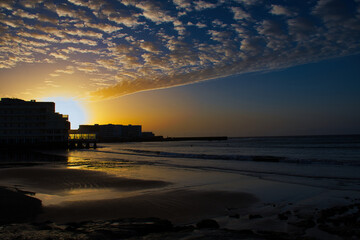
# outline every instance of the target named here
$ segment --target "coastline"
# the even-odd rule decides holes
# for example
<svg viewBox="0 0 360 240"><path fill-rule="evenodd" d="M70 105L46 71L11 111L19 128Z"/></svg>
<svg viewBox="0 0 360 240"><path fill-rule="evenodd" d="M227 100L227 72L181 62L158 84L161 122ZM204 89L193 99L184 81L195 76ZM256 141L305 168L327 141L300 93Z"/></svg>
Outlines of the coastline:
<svg viewBox="0 0 360 240"><path fill-rule="evenodd" d="M174 238L200 236L209 239L216 236L223 238L244 238L267 239L276 236L277 239L287 239L312 237L312 239L340 239L348 233L360 237L359 232L356 227L360 216L360 198L346 196L346 191L333 191L310 195L296 202L286 198L282 201L267 202L264 197L248 192L241 192L212 190L205 188L191 188L171 189L171 183L167 183L156 180L121 178L101 172L77 169L72 169L44 166L18 167L0 170L2 180L16 176L24 181L35 182L37 186L54 193L63 191L65 195L65 189L72 188L84 188L79 180L90 183L89 188L111 188L125 193L123 197L102 199L67 201L57 204L43 205L39 208L39 200L33 197L27 196L26 188L21 190L0 188L2 199L8 199L0 205L18 218L7 221L3 221L0 227L0 237L5 240L15 236L19 239L39 239L46 234L55 238L61 236L70 239L93 239L94 234L101 239L108 239L109 235L132 239L140 239L144 236L150 239ZM345 219L355 220L341 227L333 228ZM61 183L53 184L61 179L72 183L65 186ZM264 181L273 187L277 185L282 187L282 183ZM212 219L204 227L198 226L205 219ZM295 191L303 191L304 186L293 185ZM135 226L139 228L129 233L128 229ZM91 181L97 182L98 186L91 186ZM125 195L127 191L132 194L135 190L136 194ZM34 237L25 237L26 232ZM53 182L43 181L51 178ZM42 175L45 171L49 175ZM329 199L335 200L325 203Z"/></svg>
<svg viewBox="0 0 360 240"><path fill-rule="evenodd" d="M217 239L324 239L359 238L360 196L356 178L350 176L346 175L348 166L340 170L339 165L331 166L299 162L291 163L278 161L238 161L226 159L206 159L209 153L201 151L202 143L166 143L166 145L146 144L107 144L96 150L78 150L67 152L53 152L37 153L33 156L26 153L1 155L0 175L0 191L3 201L1 207L9 212L0 224L0 239L42 239L46 236L55 239L176 239L182 238ZM204 149L212 152L217 143L212 143ZM307 174L290 175L300 168ZM317 172L320 168L329 170L321 173L320 178ZM203 158L197 159L190 156L195 153ZM177 150L178 146L187 148L183 151ZM228 147L226 142L220 146Z"/></svg>

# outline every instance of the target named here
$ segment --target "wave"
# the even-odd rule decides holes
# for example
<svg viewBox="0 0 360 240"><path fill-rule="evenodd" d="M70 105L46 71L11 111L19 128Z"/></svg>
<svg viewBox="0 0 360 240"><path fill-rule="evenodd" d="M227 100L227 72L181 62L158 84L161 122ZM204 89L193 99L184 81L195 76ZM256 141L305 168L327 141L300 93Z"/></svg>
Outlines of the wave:
<svg viewBox="0 0 360 240"><path fill-rule="evenodd" d="M258 162L264 162L275 163L280 162L280 163L303 164L316 164L337 165L360 166L360 161L352 161L321 159L302 159L292 158L277 156L266 156L256 155L254 156L230 154L207 154L185 153L180 153L161 151L146 150L136 149L121 149L121 152L107 151L105 152L110 153L130 155L136 155L150 157L180 158L189 159L219 160L249 161Z"/></svg>
<svg viewBox="0 0 360 240"><path fill-rule="evenodd" d="M312 166L310 161L299 161L300 165L261 165L252 166L251 164L240 165L232 164L224 164L213 162L207 162L206 159L215 160L222 160L220 159L240 161L277 162L295 163L289 159L281 158L278 161L276 157L229 155L188 154L182 153L177 153L132 149L121 149L125 152L109 151L102 151L105 153L120 155L147 156L156 158L151 160L140 158L136 158L128 160L108 156L97 159L92 158L93 161L85 160L80 158L73 164L85 165L90 168L116 168L123 167L124 163L132 166L139 165L145 165L159 166L187 170L205 171L206 172L211 171L244 175L278 182L298 184L315 187L319 187L337 190L354 190L359 191L360 181L358 174L357 167L347 166L339 168L335 165L326 165L322 166L320 171L316 170L318 166ZM165 158L181 158L182 161L186 157L190 159L197 158L205 159L205 161L192 162L176 161L165 161L158 159L163 157ZM105 160L99 164L98 160Z"/></svg>

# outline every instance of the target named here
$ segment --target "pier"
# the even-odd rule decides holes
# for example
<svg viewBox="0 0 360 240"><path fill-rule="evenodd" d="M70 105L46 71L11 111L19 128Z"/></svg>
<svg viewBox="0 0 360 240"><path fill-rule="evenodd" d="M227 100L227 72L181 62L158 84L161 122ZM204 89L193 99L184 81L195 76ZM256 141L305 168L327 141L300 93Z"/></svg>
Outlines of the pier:
<svg viewBox="0 0 360 240"><path fill-rule="evenodd" d="M68 144L68 148L71 149L87 149L92 148L96 149L97 147L97 141L96 134L69 134Z"/></svg>
<svg viewBox="0 0 360 240"><path fill-rule="evenodd" d="M213 137L168 137L163 139L163 141L219 141L226 140L229 138L226 136L217 136Z"/></svg>

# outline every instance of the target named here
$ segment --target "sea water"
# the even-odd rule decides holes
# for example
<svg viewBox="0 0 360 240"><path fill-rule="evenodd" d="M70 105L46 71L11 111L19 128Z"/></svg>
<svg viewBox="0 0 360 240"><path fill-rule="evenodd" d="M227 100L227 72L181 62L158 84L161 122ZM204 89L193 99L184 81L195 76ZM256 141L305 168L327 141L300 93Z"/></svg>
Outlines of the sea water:
<svg viewBox="0 0 360 240"><path fill-rule="evenodd" d="M16 176L5 177L0 175L0 185L19 188L28 191L36 192L36 197L42 200L44 206L72 201L77 201L122 198L161 191L194 190L206 190L244 192L251 193L263 200L279 202L296 201L313 198L331 192L341 192L340 196L360 196L360 134L349 136L323 136L231 138L221 141L175 141L112 143L99 143L97 149L81 149L65 151L46 151L33 156L26 153L16 154L12 152L1 155L0 167L6 172L6 168L15 168L20 169ZM113 176L130 179L155 180L170 183L164 187L129 190L118 189L107 182L107 186L96 182L96 178L92 178L82 170L95 171L100 171ZM46 176L32 176L31 172L37 172L51 178L47 172L55 168L60 168L63 172L55 177L61 187L57 191L42 182L47 180ZM69 178L69 174L65 174L68 169L78 169L83 171L73 172L76 176Z"/></svg>
<svg viewBox="0 0 360 240"><path fill-rule="evenodd" d="M99 144L99 148L95 150L81 150L71 151L67 154L69 158L68 166L74 168L84 168L96 170L102 170L113 173L140 178L145 175L144 169L157 169L158 173L149 173L148 177L158 176L164 170L161 180L169 180L172 176L166 177L166 170L171 174L192 172L203 173L215 173L250 176L267 180L334 189L360 190L360 135L349 135L347 136L314 136L292 137L267 137L233 138L221 141L173 141L151 142L115 143Z"/></svg>

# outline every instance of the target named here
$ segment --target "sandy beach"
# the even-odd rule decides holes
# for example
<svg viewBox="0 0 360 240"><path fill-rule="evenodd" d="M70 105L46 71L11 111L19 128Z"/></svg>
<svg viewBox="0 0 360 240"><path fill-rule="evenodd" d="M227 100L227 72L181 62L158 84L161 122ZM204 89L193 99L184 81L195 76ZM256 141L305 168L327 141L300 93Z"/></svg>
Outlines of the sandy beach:
<svg viewBox="0 0 360 240"><path fill-rule="evenodd" d="M39 166L7 168L0 169L0 182L3 187L0 189L2 214L1 220L3 224L0 229L0 239L11 239L16 236L20 239L40 239L45 235L58 239L65 236L69 239L114 239L107 235L110 231L114 236L137 239L146 236L150 239L172 239L197 236L201 239L210 239L218 237L227 239L268 239L275 236L279 239L307 238L314 239L340 239L351 236L359 237L358 220L360 213L360 199L350 191L326 191L309 187L285 184L245 177L250 182L255 180L253 191L243 192L229 190L234 183L228 182L222 191L218 187L179 187L175 184L167 181L122 177L100 171L67 168L49 165ZM269 198L269 194L259 188L260 184L264 189L269 187L275 191L286 186L293 189L283 196ZM125 230L139 225L139 221L151 223L152 228L145 231L142 227L130 233L118 232L120 227L113 228L120 224ZM99 236L99 229L107 229L107 233ZM200 224L203 219L209 219L210 223L205 221L205 228ZM296 198L296 192L309 194ZM161 218L170 223L164 227ZM24 238L30 234L33 238ZM341 223L346 220L347 224ZM159 221L161 226L159 231Z"/></svg>
<svg viewBox="0 0 360 240"><path fill-rule="evenodd" d="M56 195L65 201L59 202L50 201L49 205L43 205L43 213L36 218L37 221L48 221L65 222L95 220L103 220L116 218L145 217L152 217L165 218L180 224L189 223L203 218L226 215L229 208L247 208L259 200L251 194L238 192L182 189L171 189L172 183L155 180L133 179L120 177L102 172L77 169L42 167L25 167L23 168L0 169L0 182L9 186L16 186L15 191L22 189L38 192L34 197ZM84 192L88 198L71 198L74 193ZM102 197L90 196L100 192Z"/></svg>

